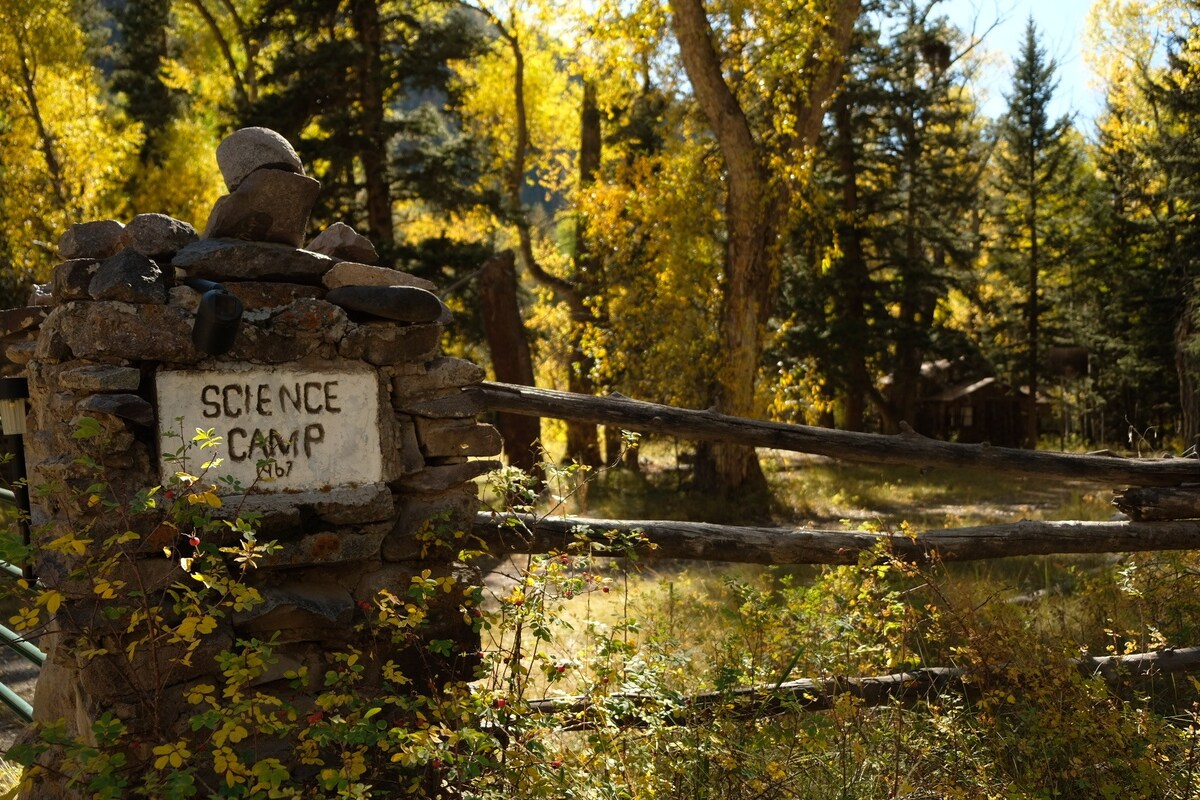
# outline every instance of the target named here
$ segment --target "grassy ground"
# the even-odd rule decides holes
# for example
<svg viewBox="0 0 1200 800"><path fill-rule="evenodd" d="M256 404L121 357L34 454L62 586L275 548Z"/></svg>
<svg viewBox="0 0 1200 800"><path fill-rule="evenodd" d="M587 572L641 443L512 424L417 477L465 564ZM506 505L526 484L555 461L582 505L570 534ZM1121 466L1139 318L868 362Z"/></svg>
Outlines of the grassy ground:
<svg viewBox="0 0 1200 800"><path fill-rule="evenodd" d="M659 443L643 453L641 470L604 470L582 488L558 486L558 496L566 498L555 512L612 519L674 519L737 522L795 527L839 528L869 525L893 529L907 522L921 530L1033 519L1109 520L1113 513L1110 490L1085 484L994 476L986 473L937 471L924 474L914 468L845 464L824 458L776 452L766 454L763 463L772 491L771 502L748 508L688 492L686 465L680 466L673 447ZM612 582L608 592L587 591L570 598L557 597L557 614L563 625L553 646L564 661L586 646L595 625L613 626L628 618L673 617L675 610L689 608L688 597L721 597L730 581L756 585L770 584L783 578L810 584L822 573L819 567L776 568L721 563L659 562L631 565L603 559L586 568L604 572ZM999 600L1017 599L1049 631L1068 632L1075 641L1096 640L1095 631L1104 628L1104 613L1072 593L1076 586L1112 570L1113 556L1016 557L997 561L947 565L946 576L968 584L993 586ZM487 578L494 609L529 568L532 561L523 555L501 566ZM492 648L504 650L509 642L495 641ZM689 636L678 630L681 644Z"/></svg>
<svg viewBox="0 0 1200 800"><path fill-rule="evenodd" d="M1200 569L1189 553L1140 555L1023 557L880 574L874 568L792 569L696 563L657 563L614 576L609 593L556 594L553 558L521 576L547 585L558 636L541 646L549 663L591 665L613 636L636 643L637 657L665 676L667 689L687 692L793 678L874 674L921 666L960 666L983 673L999 664L1009 685L981 686L979 698L950 697L909 709L841 708L739 731L726 721L697 733L708 759L704 780L683 790L676 774L673 797L996 798L1196 797L1191 758L1200 753L1194 689L1187 679L1124 686L1119 698L1064 668L1077 655L1135 652L1200 642ZM922 474L916 470L840 464L821 458L773 455L764 464L775 495L771 504L723 503L686 493L686 476L669 449L658 447L641 473L609 471L568 502L571 513L606 518L717 520L818 527L912 525L921 529L1034 519L1111 519L1111 487L960 472ZM533 670L532 696L580 693L587 681L539 680ZM490 643L497 652L512 652L510 639ZM677 740L682 764L696 755ZM779 739L765 743L756 735L779 730ZM595 562L570 568L595 572ZM747 765L764 759L759 773Z"/></svg>
<svg viewBox="0 0 1200 800"><path fill-rule="evenodd" d="M769 650L803 652L787 669L792 678L871 667L885 671L905 655L881 651L866 638L856 645L847 632L863 614L846 606L835 613L823 609L820 592L831 593L835 606L857 591L856 574L810 568L778 569L722 564L672 563L638 567L612 560L542 563L519 558L488 578L494 610L535 572L551 607L555 639L523 651L530 662L540 646L548 663L595 678L607 647L617 640L639 643L638 656L669 673L680 692L708 688L724 679L754 681L760 660L772 680L781 673ZM840 464L824 458L769 453L763 462L774 494L771 501L720 501L687 492L687 469L671 445L656 444L644 455L642 471L611 470L579 489L559 487L570 513L607 518L733 521L822 528L871 524L890 528L908 522L921 529L1023 519L1108 519L1112 513L1109 488L1039 480L998 479L992 475ZM1101 653L1107 645L1148 649L1171 614L1191 614L1171 599L1131 606L1113 577L1128 566L1108 557L1016 558L996 562L956 565L937 576L952 605L970 615L1020 616L1027 633L1038 641L1059 641ZM855 726L866 732L882 718L848 712L844 743L829 745L842 754L879 743L864 733L861 742L850 734ZM530 697L577 693L587 686L533 670ZM863 596L862 609L906 608L920 615L915 593L896 600ZM512 628L484 646L494 653L512 652ZM849 778L840 776L841 797L879 797L877 788L848 792ZM820 768L825 757L797 752L794 758L779 761L793 771L808 757ZM732 752L731 759L756 758L760 747L746 740L744 753ZM901 760L892 760L892 782L897 787ZM964 736L971 718L962 717L956 735ZM915 622L911 639L919 640L924 619ZM1184 630L1191 620L1172 621L1171 631ZM751 796L747 783L728 797ZM844 637L844 652L828 645ZM959 757L970 756L970 746L963 743ZM814 737L812 754L825 745ZM928 724L928 719L912 719L904 724ZM0 792L7 777L0 771Z"/></svg>
<svg viewBox="0 0 1200 800"><path fill-rule="evenodd" d="M774 451L759 451L773 496L766 502L738 503L688 492L689 471L672 445L656 442L645 449L641 471L613 470L601 474L586 491L586 501L568 503L570 513L622 519L677 519L823 527L846 520L856 525L870 520L891 527L905 521L920 528L960 526L1025 519L1067 519L1100 520L1112 517L1111 487L1036 478L999 477L986 471L938 470L923 472L915 468L842 463L827 458Z"/></svg>

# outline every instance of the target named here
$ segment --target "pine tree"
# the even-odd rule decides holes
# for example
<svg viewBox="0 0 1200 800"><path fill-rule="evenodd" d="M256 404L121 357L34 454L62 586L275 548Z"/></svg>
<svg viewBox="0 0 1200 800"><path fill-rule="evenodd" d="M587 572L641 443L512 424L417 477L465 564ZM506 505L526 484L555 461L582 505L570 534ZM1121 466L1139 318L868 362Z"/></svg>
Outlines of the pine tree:
<svg viewBox="0 0 1200 800"><path fill-rule="evenodd" d="M257 101L250 103L241 114L241 124L271 126L292 141L323 186L317 221L346 221L368 232L386 261L394 261L405 254L395 232L396 203L417 199L447 209L479 202L472 177L478 170L474 144L459 134L454 112L457 101L451 62L471 57L482 45L480 20L451 3L380 0L267 0L257 38L276 42L277 51L270 67L259 78Z"/></svg>
<svg viewBox="0 0 1200 800"><path fill-rule="evenodd" d="M1019 338L1023 365L1016 370L1024 379L1027 394L1026 443L1036 448L1039 428L1037 404L1044 342L1043 317L1052 303L1046 298L1047 276L1060 277L1070 257L1066 207L1074 199L1072 187L1076 182L1079 153L1069 116L1051 118L1050 105L1057 86L1056 65L1041 46L1032 17L1027 23L1023 45L1014 67L1011 93L1007 95L1008 109L999 126L999 144L995 156L996 172L994 182L998 230L991 254L1021 290L1024 328Z"/></svg>
<svg viewBox="0 0 1200 800"><path fill-rule="evenodd" d="M1200 184L1200 80L1200 45L1196 40L1200 25L1193 24L1171 40L1167 56L1167 65L1160 78L1149 82L1145 87L1149 99L1159 105L1162 115L1152 152L1162 166L1166 179L1164 190L1165 214L1161 228L1160 256L1166 265L1169 296L1180 298L1171 316L1174 321L1174 357L1179 386L1179 401L1182 418L1181 433L1189 446L1200 442L1200 296L1197 285L1200 275Z"/></svg>
<svg viewBox="0 0 1200 800"><path fill-rule="evenodd" d="M962 338L942 326L940 310L947 295L970 275L978 243L970 220L978 203L984 144L965 81L963 36L932 12L937 3L891 2L860 22L847 85L834 102L821 165L826 203L836 202L836 212L823 205L813 209L814 223L802 233L806 239L822 227L818 218L832 216L831 239L813 248L797 240L798 249L812 249L806 268L792 279L803 281L804 289L788 289L796 319L791 330L793 354L814 357L841 399L841 425L858 431L865 425L868 398L890 431L916 421L922 363L963 354ZM890 376L886 392L879 389L879 375Z"/></svg>
<svg viewBox="0 0 1200 800"><path fill-rule="evenodd" d="M167 129L183 106L181 94L167 86L162 73L165 63L170 57L171 0L126 0L113 11L117 29L117 67L112 76L112 89L123 96L125 109L133 120L141 123L145 132L141 153L143 161L159 161L162 156L159 134Z"/></svg>

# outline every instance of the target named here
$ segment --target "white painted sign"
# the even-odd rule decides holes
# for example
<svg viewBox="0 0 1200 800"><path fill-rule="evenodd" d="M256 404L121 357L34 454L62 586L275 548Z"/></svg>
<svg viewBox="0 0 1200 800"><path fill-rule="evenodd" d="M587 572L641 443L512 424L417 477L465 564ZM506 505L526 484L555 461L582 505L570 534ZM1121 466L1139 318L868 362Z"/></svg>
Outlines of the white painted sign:
<svg viewBox="0 0 1200 800"><path fill-rule="evenodd" d="M379 429L378 377L373 370L315 371L291 368L249 367L218 371L159 371L156 385L160 426L178 435L160 435L160 458L164 476L171 476L182 467L165 460L181 447L179 433L189 442L197 430L210 430L223 439L219 447L201 450L193 447L188 453L190 474L197 474L202 463L217 455L223 462L204 476L207 484L229 475L245 488L260 492L299 491L381 481L383 468Z"/></svg>

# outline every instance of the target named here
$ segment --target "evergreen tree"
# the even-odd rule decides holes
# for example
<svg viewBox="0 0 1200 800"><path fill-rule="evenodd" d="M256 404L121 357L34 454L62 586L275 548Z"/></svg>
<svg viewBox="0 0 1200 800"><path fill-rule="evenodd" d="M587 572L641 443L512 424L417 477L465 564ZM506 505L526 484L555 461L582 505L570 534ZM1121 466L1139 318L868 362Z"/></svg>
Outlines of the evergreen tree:
<svg viewBox="0 0 1200 800"><path fill-rule="evenodd" d="M1056 65L1041 46L1032 17L1027 23L1023 45L1014 67L1011 93L1007 95L1008 109L999 126L999 144L995 156L995 209L997 230L991 256L1019 289L1024 330L1014 338L1022 363L1013 370L1024 379L1027 394L1026 439L1028 446L1037 447L1038 429L1037 403L1043 357L1043 317L1055 303L1046 293L1051 284L1061 281L1071 256L1069 206L1076 201L1079 149L1069 116L1051 119L1050 104L1057 86Z"/></svg>
<svg viewBox="0 0 1200 800"><path fill-rule="evenodd" d="M1144 431L1161 421L1156 410L1174 407L1178 401L1178 382L1175 368L1174 331L1181 314L1181 290L1164 255L1172 249L1169 244L1174 237L1167 189L1173 182L1146 135L1151 129L1147 123L1158 113L1145 94L1120 96L1114 86L1099 124L1095 156L1101 201L1093 207L1089 224L1096 244L1086 278L1088 309L1086 322L1080 325L1081 341L1092 355L1090 379L1098 408L1089 435L1103 442L1125 434L1127 430Z"/></svg>
<svg viewBox="0 0 1200 800"><path fill-rule="evenodd" d="M1166 66L1159 79L1146 84L1147 97L1161 110L1156 139L1150 150L1163 169L1164 214L1160 226L1159 254L1166 267L1167 296L1178 299L1170 317L1174 324L1174 359L1179 388L1179 403L1182 420L1181 433L1188 446L1200 442L1200 304L1197 297L1197 281L1200 277L1200 171L1200 74L1200 24L1193 23L1170 41ZM1192 1L1187 4L1194 12L1200 5Z"/></svg>
<svg viewBox="0 0 1200 800"><path fill-rule="evenodd" d="M886 4L859 24L848 83L834 103L821 172L827 205L813 209L814 218L833 216L830 238L822 247L797 240L801 252L809 250L808 265L796 276L805 286L787 292L800 306L789 332L794 354L811 353L841 399L841 425L851 429L863 429L868 398L891 431L916 422L922 364L931 359L960 356L964 350L960 337L942 326L940 309L947 295L970 275L977 248L971 217L978 204L984 147L962 67L963 36L934 14L936 4L902 0ZM886 393L879 388L879 375L890 376ZM809 226L803 235L807 241L820 226Z"/></svg>
<svg viewBox="0 0 1200 800"><path fill-rule="evenodd" d="M180 93L167 86L162 75L163 67L172 54L169 46L171 22L171 0L126 0L112 11L117 29L117 67L111 78L113 90L123 96L125 110L133 120L141 123L145 132L141 153L143 160L158 161L161 157L159 134L167 129L183 106Z"/></svg>
<svg viewBox="0 0 1200 800"><path fill-rule="evenodd" d="M258 98L241 113L241 124L271 126L292 141L323 187L316 215L318 222L346 221L368 232L386 262L405 255L395 233L396 205L402 201L425 201L443 209L467 206L481 199L471 191L477 169L474 145L459 134L454 112L457 102L451 63L472 56L482 44L480 20L453 3L380 0L268 0L263 10L258 38L276 41L277 52L271 65L259 79Z"/></svg>

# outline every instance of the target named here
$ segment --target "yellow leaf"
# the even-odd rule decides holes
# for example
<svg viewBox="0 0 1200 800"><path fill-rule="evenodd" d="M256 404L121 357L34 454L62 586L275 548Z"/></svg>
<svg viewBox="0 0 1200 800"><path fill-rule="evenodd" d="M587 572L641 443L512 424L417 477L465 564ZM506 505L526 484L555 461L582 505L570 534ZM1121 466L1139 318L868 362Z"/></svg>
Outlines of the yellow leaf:
<svg viewBox="0 0 1200 800"><path fill-rule="evenodd" d="M220 508L223 504L221 500L212 489L199 494L188 495L188 503L192 505L203 504L207 505L213 508Z"/></svg>
<svg viewBox="0 0 1200 800"><path fill-rule="evenodd" d="M55 590L47 590L42 594L42 599L47 610L51 614L56 613L64 599L62 593Z"/></svg>

